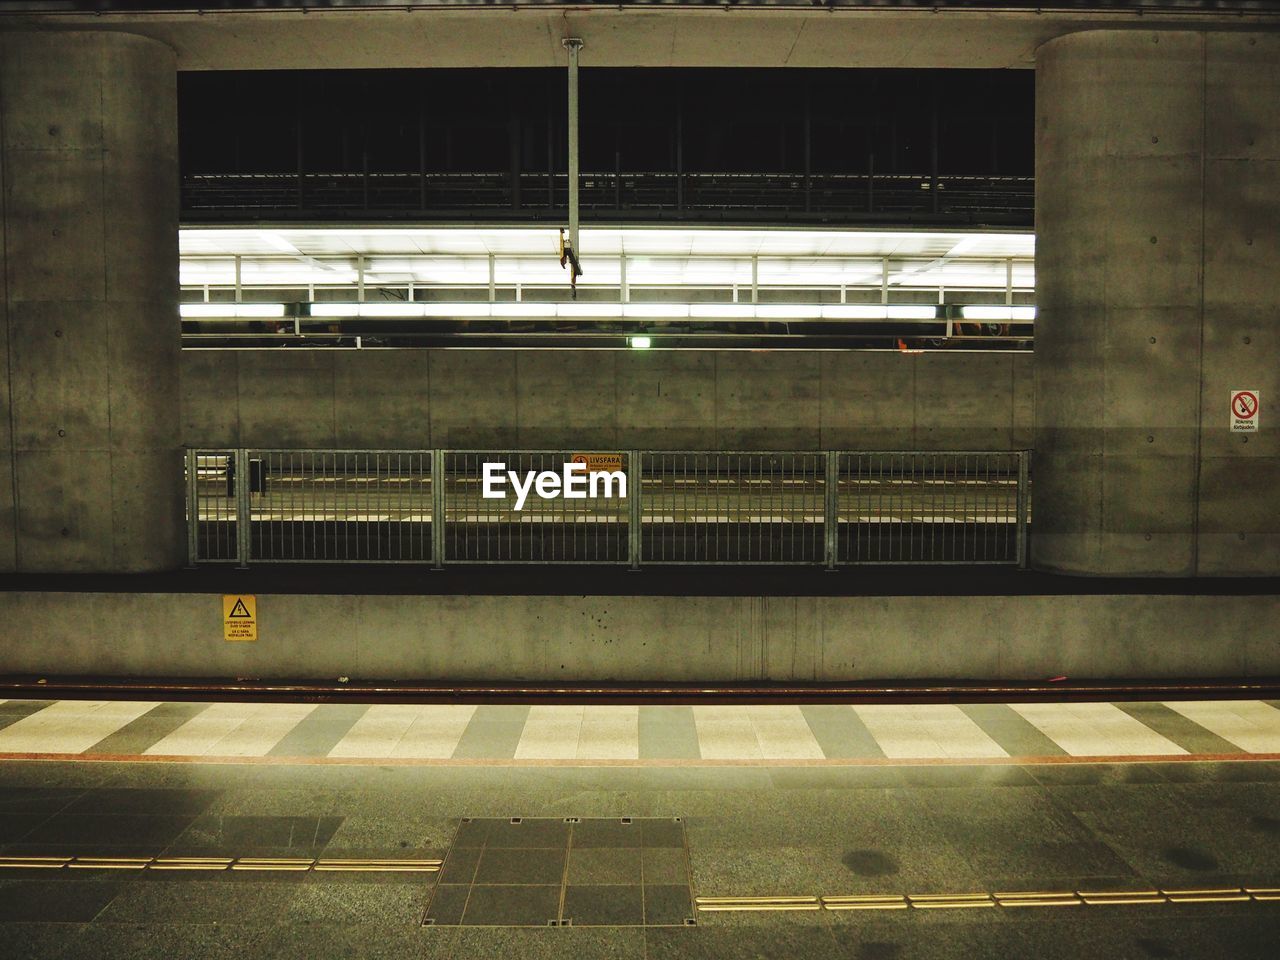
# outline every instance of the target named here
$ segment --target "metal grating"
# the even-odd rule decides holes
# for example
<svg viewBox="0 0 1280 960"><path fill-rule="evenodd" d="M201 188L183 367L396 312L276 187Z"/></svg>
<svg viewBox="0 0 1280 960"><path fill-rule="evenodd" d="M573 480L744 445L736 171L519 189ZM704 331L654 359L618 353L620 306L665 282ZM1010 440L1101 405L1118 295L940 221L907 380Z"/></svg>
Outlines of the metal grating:
<svg viewBox="0 0 1280 960"><path fill-rule="evenodd" d="M630 455L572 451L450 451L444 453L445 555L450 562L470 563L565 562L624 563L629 559L629 498L618 494L624 487ZM502 485L504 497L497 499L483 497L484 463L498 463L521 478L546 472L562 476L564 464L585 459L619 459L623 484L610 477L612 496L607 496L604 478L587 484L586 496L570 498L561 494L545 500L533 488L517 510L518 496L509 480Z"/></svg>
<svg viewBox="0 0 1280 960"><path fill-rule="evenodd" d="M1013 563L1021 561L1024 549L1022 517L1026 482L1021 452L850 452L840 454L837 503L838 563Z"/></svg>
<svg viewBox="0 0 1280 960"><path fill-rule="evenodd" d="M250 450L246 457L251 523L250 556L258 560L324 562L423 562L431 560L432 456L430 451L332 451Z"/></svg>
<svg viewBox="0 0 1280 960"><path fill-rule="evenodd" d="M735 453L656 452L643 454L641 510L644 562L698 564L731 563L822 563L824 552L825 471L826 453L743 452Z"/></svg>

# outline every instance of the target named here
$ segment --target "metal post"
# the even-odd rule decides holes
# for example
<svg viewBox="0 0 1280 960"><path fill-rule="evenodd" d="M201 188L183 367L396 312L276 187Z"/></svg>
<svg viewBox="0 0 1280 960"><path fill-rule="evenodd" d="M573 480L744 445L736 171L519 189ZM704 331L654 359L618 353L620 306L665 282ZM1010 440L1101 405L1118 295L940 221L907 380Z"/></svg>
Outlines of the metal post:
<svg viewBox="0 0 1280 960"><path fill-rule="evenodd" d="M569 239L575 255L581 260L581 250L579 244L579 128L578 79L579 54L584 42L577 38L569 38L562 41L563 45L568 51L568 187Z"/></svg>
<svg viewBox="0 0 1280 960"><path fill-rule="evenodd" d="M827 451L825 455L824 514L824 526L825 560L827 569L832 572L836 567L838 551L838 489L840 458L839 451Z"/></svg>
<svg viewBox="0 0 1280 960"><path fill-rule="evenodd" d="M432 453L431 484L432 498L432 523L431 527L433 568L438 570L443 568L445 556L445 450L435 449Z"/></svg>
<svg viewBox="0 0 1280 960"><path fill-rule="evenodd" d="M251 550L250 526L251 522L250 477L249 456L248 450L241 448L234 451L235 467L236 529L237 537L237 566L241 569L248 568Z"/></svg>
<svg viewBox="0 0 1280 960"><path fill-rule="evenodd" d="M628 532L628 541L630 569L639 570L642 560L642 453L638 450L631 450L628 455L627 476L627 490L629 511Z"/></svg>
<svg viewBox="0 0 1280 960"><path fill-rule="evenodd" d="M1031 451L1018 451L1017 523L1017 561L1020 569L1027 569L1029 557L1028 558L1029 470Z"/></svg>
<svg viewBox="0 0 1280 960"><path fill-rule="evenodd" d="M188 448L185 452L186 469L188 536L188 565L194 567L197 563L199 558L198 543L199 525L198 506L198 483L196 451Z"/></svg>

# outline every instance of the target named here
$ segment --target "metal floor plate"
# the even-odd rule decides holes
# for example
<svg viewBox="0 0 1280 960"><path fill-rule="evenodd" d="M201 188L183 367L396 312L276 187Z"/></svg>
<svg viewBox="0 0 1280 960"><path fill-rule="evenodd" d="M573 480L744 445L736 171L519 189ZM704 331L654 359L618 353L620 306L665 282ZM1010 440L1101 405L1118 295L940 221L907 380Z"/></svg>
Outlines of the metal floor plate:
<svg viewBox="0 0 1280 960"><path fill-rule="evenodd" d="M679 818L563 819L462 819L446 857L424 919L425 924L475 926L543 927L548 926L683 926L695 923L685 829Z"/></svg>

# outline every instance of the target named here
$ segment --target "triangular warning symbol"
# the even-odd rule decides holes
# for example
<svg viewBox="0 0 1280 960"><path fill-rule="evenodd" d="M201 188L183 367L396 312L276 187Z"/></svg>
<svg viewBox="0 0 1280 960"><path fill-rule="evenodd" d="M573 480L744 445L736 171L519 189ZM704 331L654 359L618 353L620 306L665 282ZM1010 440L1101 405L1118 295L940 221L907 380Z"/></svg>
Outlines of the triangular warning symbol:
<svg viewBox="0 0 1280 960"><path fill-rule="evenodd" d="M252 616L247 609L242 599L237 598L236 603L227 617L229 619L237 618L252 619Z"/></svg>

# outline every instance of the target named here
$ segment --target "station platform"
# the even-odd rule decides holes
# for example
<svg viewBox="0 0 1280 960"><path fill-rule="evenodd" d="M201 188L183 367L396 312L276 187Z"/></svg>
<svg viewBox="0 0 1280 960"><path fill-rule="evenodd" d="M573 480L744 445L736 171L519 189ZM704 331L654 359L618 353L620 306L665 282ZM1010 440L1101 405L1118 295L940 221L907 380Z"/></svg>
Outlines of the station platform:
<svg viewBox="0 0 1280 960"><path fill-rule="evenodd" d="M815 763L819 764L1072 762L1081 760L1280 759L1280 701L1239 699L1165 702L884 703L632 705L618 704L367 704L158 702L117 700L0 700L0 758L208 762L224 760L276 763L394 762L507 764L606 763L665 765L720 763Z"/></svg>
<svg viewBox="0 0 1280 960"><path fill-rule="evenodd" d="M1280 917L1280 702L1265 700L882 704L440 704L143 702L118 700L0 701L0 940L5 958L494 957L659 960L663 958L803 958L1100 957L1272 958Z"/></svg>

